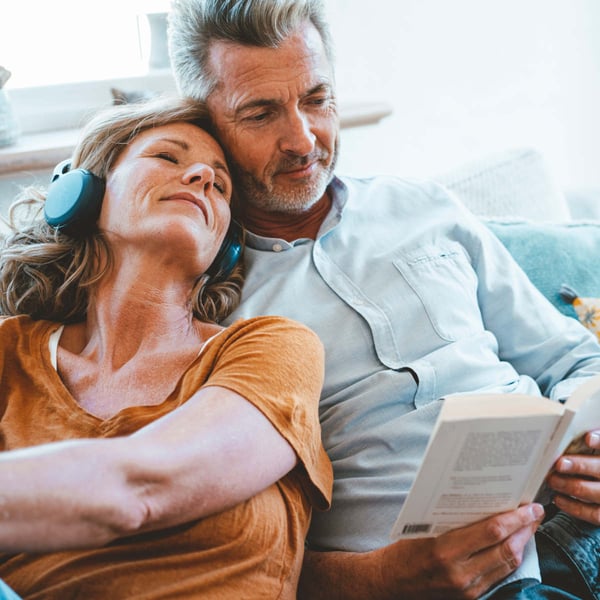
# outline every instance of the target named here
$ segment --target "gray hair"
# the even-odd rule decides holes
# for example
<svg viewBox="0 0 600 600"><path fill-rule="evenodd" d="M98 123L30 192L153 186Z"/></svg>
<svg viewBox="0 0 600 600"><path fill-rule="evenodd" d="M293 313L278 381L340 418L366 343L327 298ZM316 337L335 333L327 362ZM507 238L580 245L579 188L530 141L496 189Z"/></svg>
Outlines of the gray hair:
<svg viewBox="0 0 600 600"><path fill-rule="evenodd" d="M304 23L311 22L321 37L328 60L333 66L333 49L322 0L174 0L168 19L169 52L173 71L179 91L186 96L205 101L218 83L210 69L208 60L211 42L219 40L244 45L269 48L276 48Z"/></svg>

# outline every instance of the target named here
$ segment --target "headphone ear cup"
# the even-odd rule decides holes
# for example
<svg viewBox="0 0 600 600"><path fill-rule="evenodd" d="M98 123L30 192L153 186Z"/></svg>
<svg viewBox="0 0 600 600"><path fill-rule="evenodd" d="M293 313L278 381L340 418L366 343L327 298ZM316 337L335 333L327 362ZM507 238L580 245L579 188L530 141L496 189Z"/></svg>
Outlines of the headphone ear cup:
<svg viewBox="0 0 600 600"><path fill-rule="evenodd" d="M100 211L105 188L104 181L89 171L82 169L76 169L62 174L56 174L48 190L44 208L45 218L48 224L73 237L81 237L91 232L95 227Z"/></svg>

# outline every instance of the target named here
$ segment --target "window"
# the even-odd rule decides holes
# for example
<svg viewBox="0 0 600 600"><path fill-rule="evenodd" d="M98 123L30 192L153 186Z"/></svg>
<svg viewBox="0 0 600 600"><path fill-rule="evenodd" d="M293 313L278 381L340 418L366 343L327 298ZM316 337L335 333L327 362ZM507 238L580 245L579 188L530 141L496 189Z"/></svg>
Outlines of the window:
<svg viewBox="0 0 600 600"><path fill-rule="evenodd" d="M173 88L166 55L165 14L170 8L170 0L103 0L95 2L78 0L4 0L0 7L0 64L13 73L6 87L24 132L76 127L87 110L111 102L110 87L119 87L126 90L159 90Z"/></svg>

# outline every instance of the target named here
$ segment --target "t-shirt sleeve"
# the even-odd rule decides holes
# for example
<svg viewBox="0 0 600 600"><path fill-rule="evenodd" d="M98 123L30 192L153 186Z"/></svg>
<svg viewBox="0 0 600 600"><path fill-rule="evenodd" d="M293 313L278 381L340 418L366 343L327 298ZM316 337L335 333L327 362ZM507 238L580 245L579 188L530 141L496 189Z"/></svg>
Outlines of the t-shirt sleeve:
<svg viewBox="0 0 600 600"><path fill-rule="evenodd" d="M204 386L220 386L238 393L260 410L295 451L306 475L304 488L314 507L323 511L330 506L333 476L331 464L322 446L318 409L324 374L324 352L322 344L315 333L305 326L290 319L279 317L259 317L236 323L216 338L222 337L212 348L212 370Z"/></svg>

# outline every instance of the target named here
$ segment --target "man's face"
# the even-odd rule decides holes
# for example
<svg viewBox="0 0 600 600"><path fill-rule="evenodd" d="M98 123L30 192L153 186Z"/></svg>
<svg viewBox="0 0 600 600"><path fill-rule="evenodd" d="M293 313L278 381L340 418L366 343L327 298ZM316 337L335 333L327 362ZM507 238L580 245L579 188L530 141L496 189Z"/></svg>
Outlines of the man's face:
<svg viewBox="0 0 600 600"><path fill-rule="evenodd" d="M306 24L277 48L248 47L224 41L213 42L210 51L210 66L219 83L207 102L221 142L227 150L236 190L241 201L261 210L294 213L304 212L322 197L332 177L336 159L339 122L334 94L333 70L326 57L319 34L312 24Z"/></svg>

